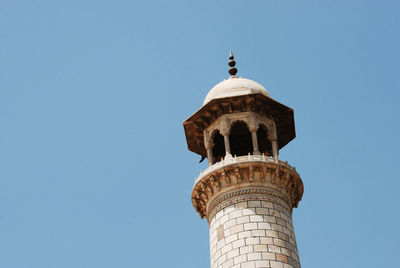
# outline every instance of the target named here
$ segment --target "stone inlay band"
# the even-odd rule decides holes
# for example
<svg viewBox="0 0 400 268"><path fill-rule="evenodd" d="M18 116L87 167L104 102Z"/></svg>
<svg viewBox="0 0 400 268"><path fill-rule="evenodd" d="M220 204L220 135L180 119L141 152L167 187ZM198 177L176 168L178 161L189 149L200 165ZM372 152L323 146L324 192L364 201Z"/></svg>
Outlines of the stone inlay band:
<svg viewBox="0 0 400 268"><path fill-rule="evenodd" d="M225 208L231 205L246 201L253 201L257 200L262 201L273 201L281 205L291 212L293 210L290 206L289 200L286 196L279 192L272 189L264 188L246 188L242 189L228 193L217 199L213 201L208 209L208 213L210 219L214 217L216 213Z"/></svg>
<svg viewBox="0 0 400 268"><path fill-rule="evenodd" d="M236 193L240 195L237 191L243 191L243 188L254 188L252 191L256 193L254 189L257 188L259 192L268 189L271 196L280 195L281 199L287 202L290 208L296 207L302 196L303 192L303 184L300 177L294 169L288 167L288 164L282 164L279 162L274 162L255 160L250 160L236 163L223 165L202 177L197 180L192 192L192 203L201 216L210 219L208 215L221 199L221 202L226 194L234 195Z"/></svg>

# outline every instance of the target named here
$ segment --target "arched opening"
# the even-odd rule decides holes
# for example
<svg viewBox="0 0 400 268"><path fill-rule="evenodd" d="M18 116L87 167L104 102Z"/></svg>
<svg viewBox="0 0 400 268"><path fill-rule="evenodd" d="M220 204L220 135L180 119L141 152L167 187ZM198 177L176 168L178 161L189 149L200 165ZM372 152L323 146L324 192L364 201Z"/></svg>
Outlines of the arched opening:
<svg viewBox="0 0 400 268"><path fill-rule="evenodd" d="M213 158L212 162L213 164L222 160L225 156L225 152L224 137L222 136L218 130L214 132L213 137L213 143L214 145L212 151L214 160Z"/></svg>
<svg viewBox="0 0 400 268"><path fill-rule="evenodd" d="M259 148L260 153L265 155L267 156L271 156L272 154L272 148L271 143L268 139L268 133L266 125L260 124L258 129L257 132L257 137Z"/></svg>
<svg viewBox="0 0 400 268"><path fill-rule="evenodd" d="M253 153L253 146L251 134L248 127L246 123L242 121L237 121L232 124L229 138L231 150L231 154L237 156L248 155L248 153Z"/></svg>

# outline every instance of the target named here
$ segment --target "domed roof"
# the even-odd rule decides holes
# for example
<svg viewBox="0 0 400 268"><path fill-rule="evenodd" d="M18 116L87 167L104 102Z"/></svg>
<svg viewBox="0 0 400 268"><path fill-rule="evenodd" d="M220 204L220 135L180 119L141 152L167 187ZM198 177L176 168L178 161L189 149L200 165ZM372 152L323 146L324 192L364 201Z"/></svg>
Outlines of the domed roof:
<svg viewBox="0 0 400 268"><path fill-rule="evenodd" d="M235 77L237 76L233 76L219 83L212 88L207 95L203 103L203 106L212 100L221 98L237 96L246 95L256 93L260 93L266 96L271 97L267 91L263 86L256 82L245 78Z"/></svg>

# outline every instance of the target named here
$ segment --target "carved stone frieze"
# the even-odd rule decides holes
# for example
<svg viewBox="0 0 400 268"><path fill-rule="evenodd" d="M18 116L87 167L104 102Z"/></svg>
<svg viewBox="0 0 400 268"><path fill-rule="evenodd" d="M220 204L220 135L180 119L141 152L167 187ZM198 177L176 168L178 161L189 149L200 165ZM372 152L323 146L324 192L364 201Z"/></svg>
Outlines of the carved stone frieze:
<svg viewBox="0 0 400 268"><path fill-rule="evenodd" d="M244 162L227 164L215 169L197 179L192 192L192 201L193 205L202 218L206 217L209 221L213 215L223 208L231 204L248 200L273 200L284 205L291 211L293 207L297 206L302 197L303 191L303 184L301 179L297 172L286 163L280 161L276 162L266 161L249 161Z"/></svg>
<svg viewBox="0 0 400 268"><path fill-rule="evenodd" d="M238 190L227 193L216 199L211 203L208 209L208 213L207 218L209 222L215 215L217 213L224 208L237 203L256 200L263 201L271 201L285 207L289 211L293 210L289 202L290 202L287 196L275 190L267 188L244 188Z"/></svg>

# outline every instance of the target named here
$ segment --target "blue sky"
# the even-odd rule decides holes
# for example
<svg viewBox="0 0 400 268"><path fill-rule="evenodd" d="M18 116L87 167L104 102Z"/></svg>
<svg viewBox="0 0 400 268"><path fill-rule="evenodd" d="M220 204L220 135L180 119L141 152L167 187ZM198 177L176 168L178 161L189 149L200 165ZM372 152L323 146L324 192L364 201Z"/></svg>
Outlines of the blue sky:
<svg viewBox="0 0 400 268"><path fill-rule="evenodd" d="M228 77L228 51L233 50L237 61L238 75L260 82L276 100L294 108L297 137L281 151L280 158L295 166L302 177L305 187L304 197L293 215L302 266L308 268L396 267L400 236L398 153L399 149L400 23L398 1L255 1L59 1L0 1L0 268L71 268L179 267L186 268L209 267L208 226L196 213L191 204L190 194L194 179L206 165L198 163L200 157L187 150L182 122L199 108L210 87Z"/></svg>

